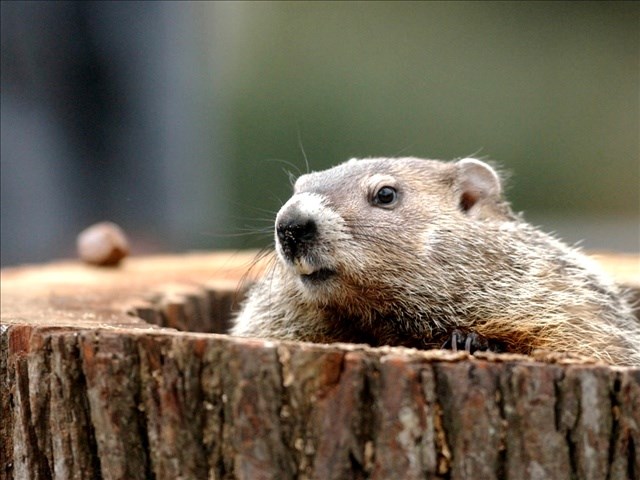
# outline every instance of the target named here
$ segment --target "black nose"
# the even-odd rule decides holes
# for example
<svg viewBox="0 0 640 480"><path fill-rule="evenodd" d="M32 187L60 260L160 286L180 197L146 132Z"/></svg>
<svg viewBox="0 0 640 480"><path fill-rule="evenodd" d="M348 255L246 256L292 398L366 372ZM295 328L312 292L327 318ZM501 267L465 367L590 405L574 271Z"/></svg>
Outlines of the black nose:
<svg viewBox="0 0 640 480"><path fill-rule="evenodd" d="M293 260L297 255L306 253L306 249L316 236L317 232L317 227L316 223L313 219L296 217L297 218L284 219L277 223L276 228L276 233L279 241L282 247L283 252L288 259Z"/></svg>

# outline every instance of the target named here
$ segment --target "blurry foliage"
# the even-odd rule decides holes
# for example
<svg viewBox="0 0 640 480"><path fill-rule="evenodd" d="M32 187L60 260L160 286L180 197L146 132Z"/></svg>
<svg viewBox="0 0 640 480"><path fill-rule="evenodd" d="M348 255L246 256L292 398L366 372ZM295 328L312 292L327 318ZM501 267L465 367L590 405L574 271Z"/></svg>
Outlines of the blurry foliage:
<svg viewBox="0 0 640 480"><path fill-rule="evenodd" d="M639 151L639 109L640 61L638 4L609 2L275 2L231 3L214 5L206 17L212 28L210 39L230 47L216 74L218 87L224 92L236 188L232 189L242 218L270 217L254 207L275 212L291 191L278 159L295 164L301 170L305 169L300 137L312 169L322 169L352 157L410 155L444 160L474 154L495 160L513 174L508 192L516 210L555 212L568 215L638 215L640 174Z"/></svg>
<svg viewBox="0 0 640 480"><path fill-rule="evenodd" d="M259 246L272 241L274 214L292 192L286 169L296 174L306 171L305 151L311 170L324 169L353 157L405 155L448 160L471 155L492 159L510 175L506 191L516 210L572 242L587 238L586 247L640 251L640 2L259 2L28 2L2 2L1 134L2 138L2 257L2 265L74 255L74 236L92 222L107 219L117 222L135 239L134 253ZM262 230L263 236L245 235Z"/></svg>

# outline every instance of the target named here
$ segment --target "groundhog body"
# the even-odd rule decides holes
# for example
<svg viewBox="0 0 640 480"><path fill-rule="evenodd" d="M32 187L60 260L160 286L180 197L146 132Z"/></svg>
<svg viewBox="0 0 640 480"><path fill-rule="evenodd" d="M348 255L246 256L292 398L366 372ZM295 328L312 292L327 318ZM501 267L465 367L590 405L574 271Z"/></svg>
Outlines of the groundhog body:
<svg viewBox="0 0 640 480"><path fill-rule="evenodd" d="M351 160L329 170L303 175L295 182L294 193L276 217L276 257L261 280L252 287L232 329L232 335L321 342L351 342L439 349L455 331L471 332L503 345L506 351L525 353L540 349L589 355L613 364L640 365L640 325L623 293L589 258L514 216L503 196L500 178L489 165L473 158L450 163L412 158Z"/></svg>

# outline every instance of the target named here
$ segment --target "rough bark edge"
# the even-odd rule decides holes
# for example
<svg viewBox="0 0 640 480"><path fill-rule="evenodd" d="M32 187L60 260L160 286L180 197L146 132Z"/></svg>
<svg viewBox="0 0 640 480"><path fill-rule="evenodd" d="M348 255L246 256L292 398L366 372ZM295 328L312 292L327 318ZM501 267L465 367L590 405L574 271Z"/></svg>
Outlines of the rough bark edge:
<svg viewBox="0 0 640 480"><path fill-rule="evenodd" d="M183 331L224 334L230 329L232 313L238 309L246 293L248 284L240 288L234 283L224 282L210 283L201 286L181 285L163 286L162 290L148 295L145 301L136 301L126 309L128 314L141 318L151 324L163 327L173 328Z"/></svg>
<svg viewBox="0 0 640 480"><path fill-rule="evenodd" d="M2 440L13 438L13 466L2 465L5 478L376 478L464 478L480 475L484 478L539 478L543 476L583 478L638 478L637 446L640 442L640 369L585 365L553 365L515 359L500 362L395 349L376 349L240 340L224 336L170 333L145 334L108 331L78 331L13 327L2 331L3 357L6 353L8 395L2 400L13 412Z"/></svg>

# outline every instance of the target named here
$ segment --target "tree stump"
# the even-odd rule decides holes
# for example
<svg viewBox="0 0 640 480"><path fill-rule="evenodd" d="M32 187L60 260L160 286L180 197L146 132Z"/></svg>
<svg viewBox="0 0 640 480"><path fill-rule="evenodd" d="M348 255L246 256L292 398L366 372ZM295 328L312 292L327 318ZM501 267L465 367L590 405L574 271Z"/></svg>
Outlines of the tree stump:
<svg viewBox="0 0 640 480"><path fill-rule="evenodd" d="M2 271L1 381L1 477L9 479L231 479L319 479L516 478L638 479L640 475L640 368L612 367L564 357L458 353L343 344L327 345L232 338L224 335L233 306L242 296L242 280L253 254L216 253L126 259L119 268L100 268L69 262L9 269ZM600 258L619 280L640 292L637 256L606 256Z"/></svg>

